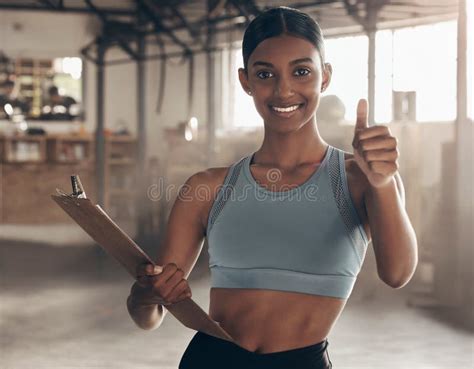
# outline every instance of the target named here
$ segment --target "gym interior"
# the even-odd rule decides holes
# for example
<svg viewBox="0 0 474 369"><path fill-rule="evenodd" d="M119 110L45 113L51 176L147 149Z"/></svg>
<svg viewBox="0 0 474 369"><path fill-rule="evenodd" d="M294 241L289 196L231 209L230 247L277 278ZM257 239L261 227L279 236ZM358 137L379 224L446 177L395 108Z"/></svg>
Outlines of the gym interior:
<svg viewBox="0 0 474 369"><path fill-rule="evenodd" d="M350 299L329 336L331 361L336 369L444 369L473 367L473 331L472 152L473 132L474 0L318 0L80 0L0 0L0 259L0 368L34 368L177 368L182 353L195 331L186 327L169 313L160 328L148 332L137 327L127 313L126 301L134 278L54 202L51 195L72 194L71 175L79 176L81 187L93 203L101 206L110 218L153 259L163 242L170 210L181 187L190 176L207 168L228 166L259 149L265 129L252 101L239 84L237 71L242 65L242 36L248 23L268 7L290 6L310 14L320 25L325 38L326 58L333 68L331 84L322 95L317 113L318 130L329 144L351 153L358 98L369 100L369 125L386 124L400 145L399 171L405 187L406 209L418 237L418 266L409 283L402 288L390 288L379 279L373 247L369 247ZM189 280L194 299L206 312L209 307L209 258L206 240Z"/></svg>

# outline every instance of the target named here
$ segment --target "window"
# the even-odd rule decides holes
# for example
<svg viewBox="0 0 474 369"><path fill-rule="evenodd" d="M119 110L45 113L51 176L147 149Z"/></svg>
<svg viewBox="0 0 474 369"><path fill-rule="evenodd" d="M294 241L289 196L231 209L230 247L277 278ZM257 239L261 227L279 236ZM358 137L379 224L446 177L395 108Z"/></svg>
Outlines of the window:
<svg viewBox="0 0 474 369"><path fill-rule="evenodd" d="M256 109L252 97L245 93L241 86L238 76L238 68L243 68L242 52L240 48L238 49L231 49L229 52L230 55L229 82L233 92L229 95L230 122L233 127L240 128L263 127L263 121Z"/></svg>
<svg viewBox="0 0 474 369"><path fill-rule="evenodd" d="M434 24L395 30L378 31L376 35L375 100L375 121L379 123L391 123L393 116L393 91L416 91L416 120L420 122L441 121L454 121L456 115L457 21ZM368 40L366 36L326 39L326 53L328 61L333 65L333 77L327 93L337 95L346 106L346 120L355 122L357 101L368 95L367 76L368 50ZM361 71L357 76L353 71Z"/></svg>
<svg viewBox="0 0 474 369"><path fill-rule="evenodd" d="M367 66L368 60L368 38L365 36L353 36L351 37L345 37L329 39L325 39L326 55L326 62L329 62L333 68L333 73L330 84L324 95L335 95L339 97L345 105L346 111L345 119L355 123L357 104L360 98L366 98L368 94L368 70Z"/></svg>
<svg viewBox="0 0 474 369"><path fill-rule="evenodd" d="M401 29L378 31L376 35L375 98L375 122L380 123L390 123L393 119L393 91L407 92L416 95L416 121L425 122L454 121L456 117L457 31L457 20ZM364 35L349 37L329 38L325 40L327 62L331 63L333 68L332 80L324 95L336 95L342 100L346 109L345 121L355 122L357 102L361 98L368 98L368 38ZM242 66L241 49L231 51L230 64L235 72L230 72L229 82L224 90L229 90L227 97L229 102L229 124L235 127L253 127L262 125L262 121L255 108L252 99L242 91L237 74L237 68ZM470 48L468 63L469 113L472 117L472 42L473 27L474 22L470 22Z"/></svg>
<svg viewBox="0 0 474 369"><path fill-rule="evenodd" d="M54 73L53 82L58 88L62 95L68 95L72 97L78 102L82 101L82 85L81 81L82 73L82 59L75 57L68 57L64 58L56 58L53 63Z"/></svg>
<svg viewBox="0 0 474 369"><path fill-rule="evenodd" d="M457 44L457 21L452 21L397 30L393 34L393 90L398 91L416 91L416 114L418 122L439 121L454 121L456 117Z"/></svg>
<svg viewBox="0 0 474 369"><path fill-rule="evenodd" d="M4 55L0 60L0 119L4 118L15 120L26 118L35 119L71 120L81 116L81 103L83 99L82 82L82 60L77 57L70 57L51 59L41 59L25 58L11 59Z"/></svg>

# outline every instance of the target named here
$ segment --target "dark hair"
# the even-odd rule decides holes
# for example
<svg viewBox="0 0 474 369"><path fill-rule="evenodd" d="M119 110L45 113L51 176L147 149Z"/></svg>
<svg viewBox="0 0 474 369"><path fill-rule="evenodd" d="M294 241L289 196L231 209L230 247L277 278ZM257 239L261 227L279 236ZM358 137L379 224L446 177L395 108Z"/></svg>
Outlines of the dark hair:
<svg viewBox="0 0 474 369"><path fill-rule="evenodd" d="M321 60L322 66L324 66L325 55L323 35L320 27L317 22L304 12L292 8L281 6L282 7L271 8L265 11L252 20L246 29L242 44L242 49L244 68L247 72L247 66L249 58L252 53L259 44L266 39L286 34L297 37L303 38L312 43L319 52Z"/></svg>
<svg viewBox="0 0 474 369"><path fill-rule="evenodd" d="M58 87L57 87L53 85L54 86L49 87L48 92L50 96L54 96L59 95L59 92Z"/></svg>

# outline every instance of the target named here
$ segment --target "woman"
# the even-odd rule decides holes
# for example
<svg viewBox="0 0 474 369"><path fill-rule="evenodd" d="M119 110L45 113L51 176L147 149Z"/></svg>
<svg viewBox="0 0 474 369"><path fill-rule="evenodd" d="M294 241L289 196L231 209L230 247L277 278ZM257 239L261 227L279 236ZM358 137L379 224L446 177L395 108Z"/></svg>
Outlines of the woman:
<svg viewBox="0 0 474 369"><path fill-rule="evenodd" d="M212 168L191 176L177 198L170 215L166 238L156 263L165 266L161 274L154 272L152 266L140 270L128 300L129 311L136 324L144 329L154 329L160 325L166 311L162 307L192 296L187 279L201 250L203 238L208 238L211 274L210 315L235 339L234 344L197 331L180 361L180 368L261 368L320 369L332 367L327 351L327 337L350 295L364 258L367 245L372 237L380 279L391 287L400 288L410 280L417 263L416 236L405 210L403 185L397 170L397 141L386 126L367 127L367 102L360 100L353 142L354 154L347 153L327 144L319 134L315 114L321 94L330 84L332 66L325 62L323 39L319 26L305 13L285 7L269 9L254 19L247 28L243 41L244 68L238 71L243 89L252 97L265 126L264 140L259 150L226 168ZM209 196L203 196L202 188L209 189Z"/></svg>

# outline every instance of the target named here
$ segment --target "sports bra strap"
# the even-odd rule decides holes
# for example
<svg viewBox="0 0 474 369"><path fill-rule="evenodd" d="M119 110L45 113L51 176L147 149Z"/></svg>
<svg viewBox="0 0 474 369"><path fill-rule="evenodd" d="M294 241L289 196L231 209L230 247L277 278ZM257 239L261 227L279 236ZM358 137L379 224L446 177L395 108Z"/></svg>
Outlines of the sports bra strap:
<svg viewBox="0 0 474 369"><path fill-rule="evenodd" d="M345 166L344 150L336 149L333 153L334 155L329 159L328 171L332 189L336 203L345 226L355 245L356 245L357 253L359 257L359 261L363 260L365 252L365 247L368 242L363 232L361 232L361 222L355 208L348 188L346 171Z"/></svg>
<svg viewBox="0 0 474 369"><path fill-rule="evenodd" d="M230 197L238 178L244 161L246 158L245 156L238 161L231 165L227 173L223 183L220 187L214 200L213 204L209 213L206 234L209 232L213 225L219 214L222 210L226 202Z"/></svg>

